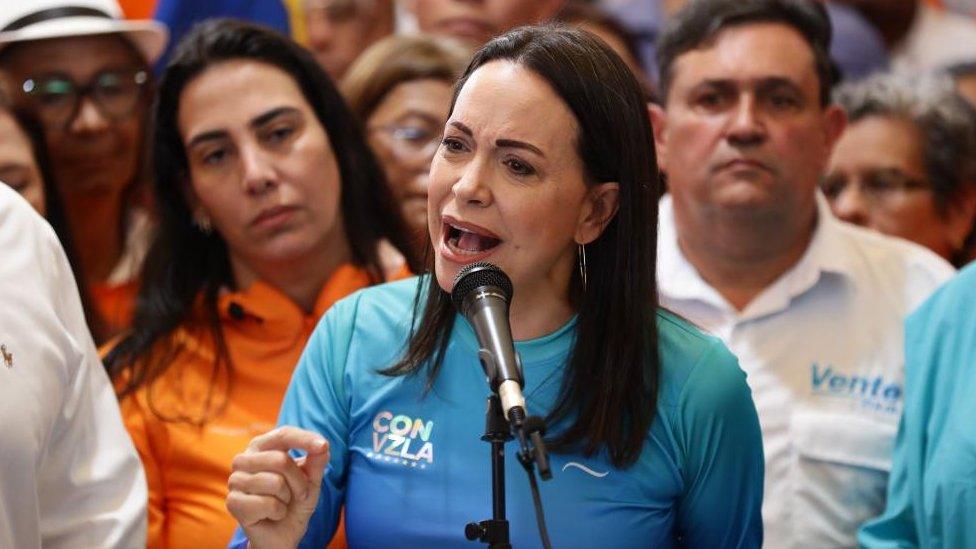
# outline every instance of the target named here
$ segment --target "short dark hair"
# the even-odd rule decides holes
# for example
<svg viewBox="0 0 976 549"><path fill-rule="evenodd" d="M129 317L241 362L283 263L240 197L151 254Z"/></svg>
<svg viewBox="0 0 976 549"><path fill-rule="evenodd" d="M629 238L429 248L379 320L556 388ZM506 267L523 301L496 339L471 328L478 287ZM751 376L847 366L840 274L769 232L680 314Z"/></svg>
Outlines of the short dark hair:
<svg viewBox="0 0 976 549"><path fill-rule="evenodd" d="M655 414L660 366L655 318L657 309L656 286L657 191L658 177L652 132L642 89L632 72L610 47L592 34L560 26L522 27L491 40L477 52L456 86L451 111L470 76L486 64L499 60L515 63L545 80L573 113L580 127L577 135L570 136L583 163L584 179L589 186L611 181L619 183L619 209L600 237L586 246L589 264L586 284L575 271L571 278L569 299L578 312L575 343L568 361L557 403L546 419L548 425L569 424L553 436L549 446L554 452L581 450L588 456L605 448L613 464L619 468L636 462ZM389 375L406 375L426 370L430 389L440 368L456 314L449 295L430 277L419 278L411 337L402 360L382 373Z"/></svg>
<svg viewBox="0 0 976 549"><path fill-rule="evenodd" d="M730 27L748 24L768 22L781 23L795 29L801 34L812 50L820 85L820 104L826 106L830 100L830 91L838 76L837 71L829 56L832 28L826 11L821 2L812 0L691 0L686 6L676 13L665 29L658 43L657 52L661 100L666 104L672 81L672 66L678 57L712 40L719 32Z"/></svg>

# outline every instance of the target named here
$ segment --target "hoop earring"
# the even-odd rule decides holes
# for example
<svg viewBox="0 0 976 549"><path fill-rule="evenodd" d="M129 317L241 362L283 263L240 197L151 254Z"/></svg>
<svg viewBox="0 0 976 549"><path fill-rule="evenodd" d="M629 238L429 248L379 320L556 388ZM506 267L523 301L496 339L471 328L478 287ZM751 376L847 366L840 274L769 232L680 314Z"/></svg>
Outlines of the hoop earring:
<svg viewBox="0 0 976 549"><path fill-rule="evenodd" d="M583 288L585 294L587 283L587 270L586 261L585 244L578 244L578 263L581 281Z"/></svg>
<svg viewBox="0 0 976 549"><path fill-rule="evenodd" d="M210 235L212 232L212 224L208 216L200 211L193 216L192 224L201 232L206 235Z"/></svg>

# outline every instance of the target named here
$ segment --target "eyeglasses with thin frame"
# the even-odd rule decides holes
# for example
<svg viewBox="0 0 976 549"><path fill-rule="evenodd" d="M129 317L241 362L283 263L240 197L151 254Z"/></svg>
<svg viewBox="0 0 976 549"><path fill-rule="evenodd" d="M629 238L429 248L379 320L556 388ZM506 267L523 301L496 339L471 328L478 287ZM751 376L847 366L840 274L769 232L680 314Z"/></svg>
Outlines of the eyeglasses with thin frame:
<svg viewBox="0 0 976 549"><path fill-rule="evenodd" d="M888 205L891 200L904 193L922 190L930 190L931 186L923 181L912 177L897 168L872 170L856 180L841 174L828 175L823 178L820 185L823 193L831 201L836 200L846 190L849 185L857 185L862 195L873 205Z"/></svg>
<svg viewBox="0 0 976 549"><path fill-rule="evenodd" d="M34 104L39 117L46 126L61 129L67 128L77 115L83 97L89 97L101 114L111 121L120 121L130 116L138 105L149 79L147 71L139 69L109 69L97 73L88 83L81 85L64 73L53 73L24 80L21 87L22 91Z"/></svg>
<svg viewBox="0 0 976 549"><path fill-rule="evenodd" d="M428 161L441 143L442 132L419 124L402 123L371 126L369 131L381 131L393 141L394 149L402 158L417 161Z"/></svg>

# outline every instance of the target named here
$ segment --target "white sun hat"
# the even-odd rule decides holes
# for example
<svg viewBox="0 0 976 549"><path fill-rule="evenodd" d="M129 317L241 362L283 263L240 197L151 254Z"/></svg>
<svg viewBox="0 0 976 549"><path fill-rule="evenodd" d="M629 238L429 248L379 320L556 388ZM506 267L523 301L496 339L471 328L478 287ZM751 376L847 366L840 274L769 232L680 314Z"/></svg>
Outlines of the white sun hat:
<svg viewBox="0 0 976 549"><path fill-rule="evenodd" d="M101 34L122 34L140 51L148 63L153 63L162 53L168 38L168 31L162 23L151 20L125 20L117 0L0 0L0 50L15 43L46 39Z"/></svg>

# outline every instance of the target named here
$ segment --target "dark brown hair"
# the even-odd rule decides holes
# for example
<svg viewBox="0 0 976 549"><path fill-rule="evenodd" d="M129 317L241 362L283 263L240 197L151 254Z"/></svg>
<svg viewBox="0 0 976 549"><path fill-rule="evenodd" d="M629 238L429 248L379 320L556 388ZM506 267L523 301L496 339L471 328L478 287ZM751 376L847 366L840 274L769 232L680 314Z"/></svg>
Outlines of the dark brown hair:
<svg viewBox="0 0 976 549"><path fill-rule="evenodd" d="M799 33L811 48L819 81L821 104L825 106L830 102L830 91L838 76L838 72L829 55L832 27L822 2L807 0L692 0L678 11L666 27L658 42L657 53L659 72L659 95L662 103L666 103L673 77L672 70L675 60L683 54L706 44L723 30L735 26L767 22L780 23L791 27Z"/></svg>
<svg viewBox="0 0 976 549"><path fill-rule="evenodd" d="M520 28L494 39L478 51L456 87L451 108L469 77L485 64L501 59L518 64L543 78L572 111L579 125L579 135L567 137L574 140L585 170L584 179L590 186L610 181L619 183L619 209L600 237L586 247L588 266L585 287L575 271L570 286L570 299L578 311L575 341L562 382L559 400L545 419L550 426L567 419L568 427L553 435L550 445L554 451L581 451L589 456L605 447L618 468L634 463L639 457L656 409L660 364L657 348L655 258L657 222L657 172L651 128L641 87L628 67L607 45L591 34L561 26ZM430 388L439 372L456 315L449 295L429 276L419 279L411 336L403 359L384 373L391 375L409 375L426 370Z"/></svg>

